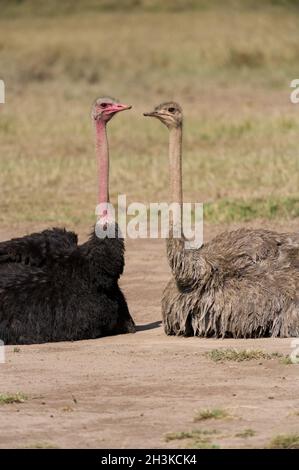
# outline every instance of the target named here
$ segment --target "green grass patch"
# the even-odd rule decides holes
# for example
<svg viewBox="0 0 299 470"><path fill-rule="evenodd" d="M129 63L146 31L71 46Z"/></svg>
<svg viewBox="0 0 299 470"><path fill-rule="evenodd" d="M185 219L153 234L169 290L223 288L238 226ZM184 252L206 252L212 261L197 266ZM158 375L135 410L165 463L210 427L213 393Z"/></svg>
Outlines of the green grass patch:
<svg viewBox="0 0 299 470"><path fill-rule="evenodd" d="M5 394L0 394L0 405L11 404L18 403L16 404L24 403L28 398L25 394L21 393L12 394L8 394L4 393Z"/></svg>
<svg viewBox="0 0 299 470"><path fill-rule="evenodd" d="M299 358L297 355L297 360L298 362L294 362L289 355L283 355L282 353L276 352L270 353L260 350L246 349L248 350L239 350L232 348L225 348L223 349L216 349L206 352L205 356L215 362L227 362L225 361L239 362L255 360L266 360L279 359L280 363L286 365L291 365L298 364L299 360Z"/></svg>
<svg viewBox="0 0 299 470"><path fill-rule="evenodd" d="M216 349L209 351L205 353L206 357L207 357L215 362L223 362L227 361L240 362L254 360L267 360L275 358L280 358L283 356L279 353L268 353L264 351L260 350L246 349L248 350L237 350L233 348L227 348L225 349Z"/></svg>
<svg viewBox="0 0 299 470"><path fill-rule="evenodd" d="M299 217L299 198L295 197L288 197L284 198L275 199L271 198L267 199L237 200L233 201L233 200L222 199L217 202L204 204L204 216L206 221L219 223L222 222L230 223L228 222L250 221L258 218L271 220L274 219L293 219Z"/></svg>
<svg viewBox="0 0 299 470"><path fill-rule="evenodd" d="M254 360L264 360L279 359L282 364L288 365L297 364L297 362L293 362L289 355L284 355L278 352L268 353L264 351L260 350L255 350L251 349L245 350L237 350L233 348L229 348L225 349L216 349L206 352L204 355L215 362L223 362L227 361L240 362Z"/></svg>
<svg viewBox="0 0 299 470"><path fill-rule="evenodd" d="M287 434L283 435L279 435L273 438L269 444L269 448L274 449L299 449L299 434Z"/></svg>
<svg viewBox="0 0 299 470"><path fill-rule="evenodd" d="M222 409L216 408L212 409L204 409L199 411L194 418L194 422L196 422L208 420L212 419L217 420L228 418L230 416L227 411Z"/></svg>

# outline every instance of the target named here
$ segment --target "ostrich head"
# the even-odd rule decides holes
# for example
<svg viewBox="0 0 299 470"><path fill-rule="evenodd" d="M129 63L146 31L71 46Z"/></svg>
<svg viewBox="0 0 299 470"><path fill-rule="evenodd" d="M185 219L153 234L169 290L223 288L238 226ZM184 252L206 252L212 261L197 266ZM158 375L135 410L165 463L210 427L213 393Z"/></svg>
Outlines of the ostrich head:
<svg viewBox="0 0 299 470"><path fill-rule="evenodd" d="M91 114L92 120L94 124L96 136L96 152L98 164L98 205L109 203L109 149L106 128L107 122L117 113L131 108L132 107L118 102L118 101L110 97L101 97L96 100L93 105ZM100 216L107 216L107 209L100 209Z"/></svg>
<svg viewBox="0 0 299 470"><path fill-rule="evenodd" d="M152 112L144 113L144 116L155 117L157 118L170 129L171 128L177 128L182 126L183 118L182 108L178 103L174 102L165 102L155 107L155 108Z"/></svg>
<svg viewBox="0 0 299 470"><path fill-rule="evenodd" d="M180 210L176 212L175 216L171 221L171 226L178 225L181 227L181 219L183 197L182 196L182 142L183 120L183 112L181 106L175 102L171 101L169 102L165 102L155 107L153 111L151 112L144 113L144 116L154 117L159 119L164 125L166 125L169 131L169 163L170 185L170 197L171 201L178 204ZM172 231L170 237L172 237Z"/></svg>
<svg viewBox="0 0 299 470"><path fill-rule="evenodd" d="M105 123L109 121L116 113L126 110L131 109L132 106L119 103L118 101L110 97L100 97L94 102L91 115L93 120L97 121L101 121Z"/></svg>

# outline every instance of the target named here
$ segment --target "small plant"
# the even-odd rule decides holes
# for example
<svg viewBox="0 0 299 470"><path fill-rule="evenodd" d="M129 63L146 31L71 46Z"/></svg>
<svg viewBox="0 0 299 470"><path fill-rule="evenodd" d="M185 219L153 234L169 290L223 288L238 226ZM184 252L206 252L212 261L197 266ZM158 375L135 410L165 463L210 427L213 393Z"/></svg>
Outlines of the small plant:
<svg viewBox="0 0 299 470"><path fill-rule="evenodd" d="M235 437L239 437L244 438L252 437L256 434L254 430L248 428L243 431L236 434Z"/></svg>
<svg viewBox="0 0 299 470"><path fill-rule="evenodd" d="M274 449L299 449L299 434L288 434L284 435L279 435L273 438L270 443L269 448Z"/></svg>
<svg viewBox="0 0 299 470"><path fill-rule="evenodd" d="M166 442L168 442L174 440L181 440L195 438L217 434L217 430L201 430L197 429L197 430L169 433L166 434L165 438Z"/></svg>
<svg viewBox="0 0 299 470"><path fill-rule="evenodd" d="M73 412L74 410L71 406L67 405L68 406L64 406L62 409L62 411L67 412Z"/></svg>
<svg viewBox="0 0 299 470"><path fill-rule="evenodd" d="M21 393L17 393L15 394L0 394L0 405L17 403L21 403L25 402L28 398L25 394Z"/></svg>
<svg viewBox="0 0 299 470"><path fill-rule="evenodd" d="M222 409L214 408L216 409L205 409L198 412L194 418L194 422L197 422L205 420L214 419L223 419L229 417L228 412Z"/></svg>
<svg viewBox="0 0 299 470"><path fill-rule="evenodd" d="M35 442L37 443L33 443L26 446L23 448L30 449L56 449L60 448L58 446L48 442Z"/></svg>
<svg viewBox="0 0 299 470"><path fill-rule="evenodd" d="M170 433L166 434L165 438L166 442L177 440L185 440L189 441L188 447L192 448L205 449L209 449L213 448L214 449L219 448L219 446L211 442L211 436L217 434L217 430L193 430L191 431L174 433Z"/></svg>
<svg viewBox="0 0 299 470"><path fill-rule="evenodd" d="M18 347L14 347L13 351L14 353L18 353L22 350Z"/></svg>
<svg viewBox="0 0 299 470"><path fill-rule="evenodd" d="M196 440L191 442L189 448L202 449L218 449L221 447L218 445L210 442L210 441Z"/></svg>

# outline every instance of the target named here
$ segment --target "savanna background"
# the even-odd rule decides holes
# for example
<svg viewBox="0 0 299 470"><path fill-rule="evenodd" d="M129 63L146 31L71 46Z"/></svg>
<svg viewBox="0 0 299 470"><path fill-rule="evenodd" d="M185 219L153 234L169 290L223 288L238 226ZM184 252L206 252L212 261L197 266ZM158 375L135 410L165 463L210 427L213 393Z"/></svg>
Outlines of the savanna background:
<svg viewBox="0 0 299 470"><path fill-rule="evenodd" d="M0 77L6 84L6 103L0 106L0 235L3 239L53 225L66 225L85 238L93 222L96 197L96 165L90 112L91 104L97 96L108 94L133 105L132 111L117 116L109 126L111 157L111 194L113 203L119 193L127 194L128 202L167 200L167 131L158 123L141 116L161 101L173 99L182 103L185 115L184 154L183 166L185 199L205 203L206 239L225 228L243 225L299 230L299 106L290 103L290 81L299 77L299 0L76 0L0 0ZM299 447L298 365L289 364L290 340L209 340L166 338L159 327L161 290L169 275L162 242L128 241L126 273L123 278L123 286L136 321L142 325L136 335L67 344L7 348L8 363L1 366L0 412L4 429L0 441L1 447L172 447Z"/></svg>

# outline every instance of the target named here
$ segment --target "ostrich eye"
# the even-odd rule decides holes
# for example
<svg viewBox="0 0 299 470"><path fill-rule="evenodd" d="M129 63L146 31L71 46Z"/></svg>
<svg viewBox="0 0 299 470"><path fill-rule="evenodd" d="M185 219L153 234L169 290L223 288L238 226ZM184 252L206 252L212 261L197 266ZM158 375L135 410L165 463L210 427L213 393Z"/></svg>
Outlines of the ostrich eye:
<svg viewBox="0 0 299 470"><path fill-rule="evenodd" d="M108 105L108 103L101 103L101 107L104 108L106 108Z"/></svg>
<svg viewBox="0 0 299 470"><path fill-rule="evenodd" d="M173 107L169 107L168 110L168 112L173 113L175 112L175 108Z"/></svg>

